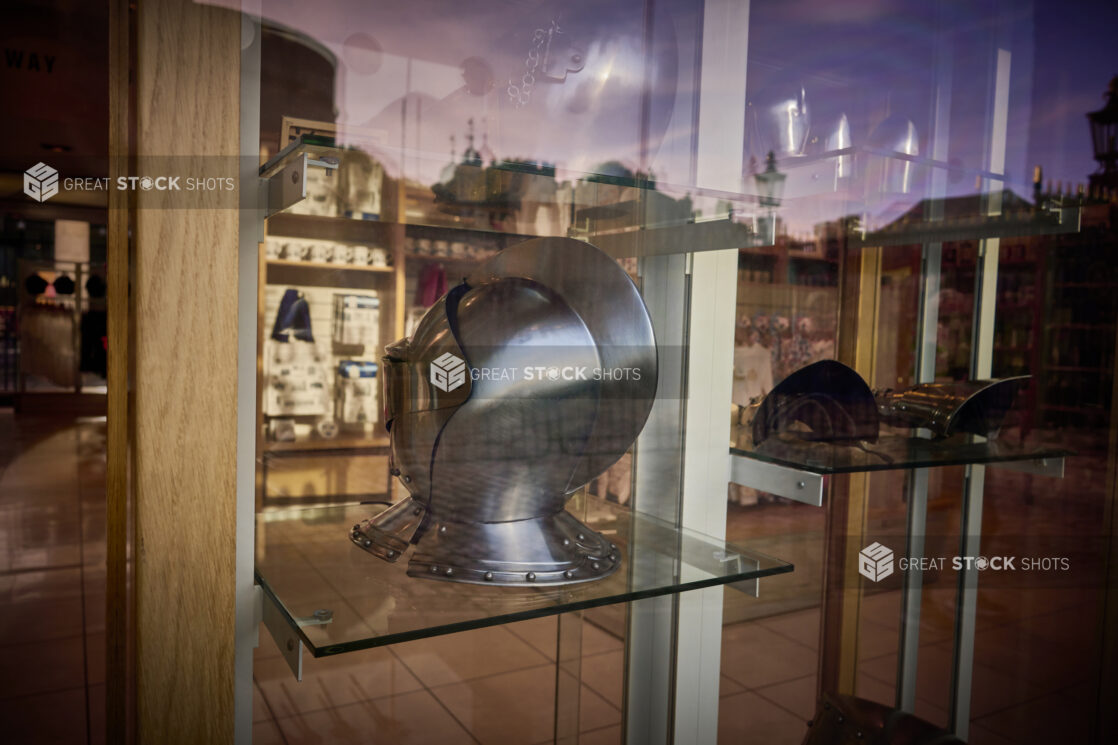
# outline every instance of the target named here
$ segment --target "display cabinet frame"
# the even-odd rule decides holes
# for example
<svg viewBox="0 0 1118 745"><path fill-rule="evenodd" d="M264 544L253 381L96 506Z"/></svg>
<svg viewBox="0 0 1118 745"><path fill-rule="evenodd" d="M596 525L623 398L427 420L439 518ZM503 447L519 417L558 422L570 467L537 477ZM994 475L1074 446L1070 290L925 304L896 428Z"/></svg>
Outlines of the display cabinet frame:
<svg viewBox="0 0 1118 745"><path fill-rule="evenodd" d="M700 220L657 221L647 193L634 188L629 224L620 229L599 227L589 211L570 231L617 258L637 258L637 278L661 345L690 350L677 367L663 366L652 414L634 449L634 514L627 562L671 570L671 581L640 590L554 599L521 615L500 612L466 621L416 626L396 636L375 634L345 645L322 641L336 615L308 613L275 588L265 561L255 561L257 465L250 456L261 448L257 364L261 334L258 294L266 273L259 251L267 216L312 230L314 222L278 214L298 198L307 167L325 167L329 144L298 142L260 169L245 167L243 184L258 184L256 209L242 211L238 415L238 591L254 622L262 619L298 677L305 648L316 657L539 615L574 612L608 602L631 602L627 633L625 733L630 743L714 742L717 735L717 695L723 584L752 583L763 576L792 570L788 564L757 558L747 571L717 574L642 540L641 531L669 530L676 536L696 536L705 551L750 557L749 547L730 549L725 546L727 483L741 484L827 509L827 556L842 556L848 537L859 533L871 473L887 466L846 462L831 444L780 455L735 445L726 411L730 395L739 248L764 242L731 212ZM992 64L991 131L982 177L987 207L969 221L947 221L934 205L945 197L946 132L933 132L931 156L922 158L848 147L818 157L874 157L916 161L932 170L931 210L924 221L904 229L850 232L840 270L839 359L871 381L883 252L890 246L921 245L920 301L915 383L933 380L943 242L963 236L982 240L973 312L975 345L969 372L977 379L991 376L999 238L1025 234L1073 232L1079 228L1078 210L1060 205L1024 214L1003 214L999 200L1003 181L1009 54L999 49ZM701 36L702 78L711 88L700 97L695 150L698 175L708 194L740 195L741 143L727 145L720 132L744 130L749 5L707 2ZM980 543L984 468L1002 466L1060 478L1068 449L1014 449L976 439L933 443L917 432L902 443L910 454L887 467L909 470L906 556L923 557L929 468L947 464L967 466L960 551L976 554ZM844 597L857 573L841 562L828 573L824 590L824 652L819 687L852 693L856 658L848 642L859 617L858 600ZM977 576L973 568L960 577L951 694L952 731L965 738L968 728ZM556 742L578 742L578 635L567 617L559 617L557 688ZM914 705L922 575L916 570L905 574L896 706L910 712ZM258 152L259 19L244 15L245 37L254 39L242 56L242 152ZM403 336L403 241L408 231L451 230L445 226L417 225L403 214L406 200L400 185L393 216L383 221L394 242L395 333ZM251 632L246 624L237 648L238 723L251 699ZM951 67L943 60L936 72L942 100L950 99Z"/></svg>

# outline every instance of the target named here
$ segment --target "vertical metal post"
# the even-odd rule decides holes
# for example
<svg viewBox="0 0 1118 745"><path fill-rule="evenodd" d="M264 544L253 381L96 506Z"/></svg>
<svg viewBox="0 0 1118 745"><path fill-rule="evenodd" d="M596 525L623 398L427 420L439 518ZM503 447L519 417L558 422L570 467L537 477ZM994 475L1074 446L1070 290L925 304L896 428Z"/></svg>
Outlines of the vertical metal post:
<svg viewBox="0 0 1118 745"><path fill-rule="evenodd" d="M967 739L970 718L978 573L973 564L965 564L958 577L952 681L949 716L952 731L963 740ZM974 317L972 341L971 379L983 379L991 377L999 246L998 238L981 240L976 275ZM989 172L996 174L1004 174L1011 59L1011 51L998 48L994 65L989 153ZM966 471L959 555L966 557L980 556L985 466L971 464ZM984 180L988 216L1001 213L1002 183Z"/></svg>
<svg viewBox="0 0 1118 745"><path fill-rule="evenodd" d="M730 425L729 406L732 396L733 340L736 304L738 253L736 249L693 254L692 286L702 291L692 293L689 336L688 377L681 524L686 527L721 539L726 534L727 498L730 475ZM675 743L714 743L717 739L719 688L720 684L723 588L717 587L690 592L679 598L676 668ZM683 575L680 580L698 579Z"/></svg>
<svg viewBox="0 0 1118 745"><path fill-rule="evenodd" d="M922 570L910 563L903 581L896 695L896 707L909 712L914 711L919 651L919 640L922 605ZM916 374L916 383L934 382L935 373L935 346L938 323L938 297L940 282L942 244L925 244L923 249L922 286L920 302ZM929 473L925 467L911 470L907 492L906 556L910 559L921 558L925 555L925 538Z"/></svg>
<svg viewBox="0 0 1118 745"><path fill-rule="evenodd" d="M259 2L245 0L242 4L242 36L240 90L239 207L238 287L236 509L236 636L234 656L234 743L248 745L252 740L253 705L252 684L253 649L258 645L259 607L254 587L256 478L256 393L259 259L259 243L263 240L264 194L258 174L260 115L261 46Z"/></svg>
<svg viewBox="0 0 1118 745"><path fill-rule="evenodd" d="M737 249L714 252L651 257L642 260L643 288L661 350L686 350L682 357L661 366L657 402L636 448L633 508L717 537L724 536L730 466L728 409L732 390L732 339L736 303ZM626 742L653 745L675 741L699 744L716 742L720 667L722 590L718 588L674 596L632 603L627 649ZM701 62L694 165L697 185L737 192L741 186L742 141L739 134L744 131L749 3L735 0L706 0L703 7Z"/></svg>
<svg viewBox="0 0 1118 745"><path fill-rule="evenodd" d="M923 571L911 562L904 576L902 598L896 694L896 707L911 713L915 708L922 598ZM935 378L942 248L942 243L925 243L922 249L921 284L916 356L915 383L931 383ZM931 150L932 160L943 163L948 160L950 114L953 68L953 52L951 43L941 39L936 58L936 87L933 102L934 117ZM911 559L924 557L929 473L927 469L914 469L910 474L907 493L906 556ZM946 196L946 170L937 169L932 172L928 220L943 220L943 201Z"/></svg>
<svg viewBox="0 0 1118 745"><path fill-rule="evenodd" d="M737 248L692 254L690 320L688 331L687 388L681 526L720 538L725 537L730 466L730 403L732 399L733 344L737 294L738 252ZM750 2L739 0L706 0L703 10L702 44L695 167L697 185L734 192L742 188L743 141L740 134L745 128ZM717 740L720 674L723 589L714 588L688 593L678 599L675 682L674 743L714 744Z"/></svg>
<svg viewBox="0 0 1118 745"><path fill-rule="evenodd" d="M633 508L674 524L679 521L683 468L683 422L687 384L682 352L686 347L690 298L687 254L676 254L643 258L640 265L642 293L662 352L658 373L657 394L650 416L634 448ZM630 604L626 650L626 681L624 694L625 738L632 745L665 745L671 741L676 625L676 595L636 601ZM644 545L634 533L632 566L650 566L670 572L676 571L665 554L648 549L638 557Z"/></svg>

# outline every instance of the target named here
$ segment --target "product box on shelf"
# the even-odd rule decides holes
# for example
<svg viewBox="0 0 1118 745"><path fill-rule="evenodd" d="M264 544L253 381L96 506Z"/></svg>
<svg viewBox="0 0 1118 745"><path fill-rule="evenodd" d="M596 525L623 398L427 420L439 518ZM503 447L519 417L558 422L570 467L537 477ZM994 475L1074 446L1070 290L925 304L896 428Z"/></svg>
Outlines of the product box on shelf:
<svg viewBox="0 0 1118 745"><path fill-rule="evenodd" d="M271 348L269 359L268 386L264 399L264 413L269 416L324 416L329 413L330 389L326 368L313 344L305 342L291 342L283 343L269 340L268 344Z"/></svg>
<svg viewBox="0 0 1118 745"><path fill-rule="evenodd" d="M350 346L360 346L367 350L377 350L379 341L380 299L374 295L334 294L334 312L333 339L336 344Z"/></svg>
<svg viewBox="0 0 1118 745"><path fill-rule="evenodd" d="M375 424L379 419L377 401L377 380L378 366L376 362L351 360L344 360L339 363L337 370L337 398L336 419L346 428Z"/></svg>

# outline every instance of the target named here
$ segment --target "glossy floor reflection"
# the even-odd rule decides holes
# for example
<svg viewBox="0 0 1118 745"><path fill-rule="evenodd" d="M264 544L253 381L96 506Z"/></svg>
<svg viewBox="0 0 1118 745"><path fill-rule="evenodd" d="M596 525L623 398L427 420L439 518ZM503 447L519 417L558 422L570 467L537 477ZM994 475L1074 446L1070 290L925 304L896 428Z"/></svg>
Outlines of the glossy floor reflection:
<svg viewBox="0 0 1118 745"><path fill-rule="evenodd" d="M46 743L103 743L105 530L104 457L104 420L15 417L10 409L0 409L0 631L0 732L5 742Z"/></svg>

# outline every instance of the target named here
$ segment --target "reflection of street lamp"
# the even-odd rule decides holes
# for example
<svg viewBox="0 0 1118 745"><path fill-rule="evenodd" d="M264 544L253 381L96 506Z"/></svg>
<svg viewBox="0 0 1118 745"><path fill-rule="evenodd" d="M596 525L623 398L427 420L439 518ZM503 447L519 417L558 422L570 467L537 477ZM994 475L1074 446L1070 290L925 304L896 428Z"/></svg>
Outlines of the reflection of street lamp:
<svg viewBox="0 0 1118 745"><path fill-rule="evenodd" d="M1100 164L1100 171L1090 176L1091 186L1118 187L1118 76L1111 80L1107 96L1107 104L1101 109L1087 114L1091 131L1094 157Z"/></svg>
<svg viewBox="0 0 1118 745"><path fill-rule="evenodd" d="M786 175L777 171L774 152L770 151L767 156L765 170L761 173L753 175L757 184L759 203L762 207L768 207L768 224L758 233L765 237L765 245L771 245L776 243L776 224L775 211L781 204Z"/></svg>

